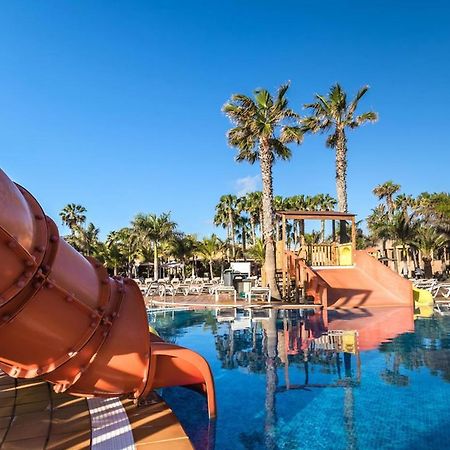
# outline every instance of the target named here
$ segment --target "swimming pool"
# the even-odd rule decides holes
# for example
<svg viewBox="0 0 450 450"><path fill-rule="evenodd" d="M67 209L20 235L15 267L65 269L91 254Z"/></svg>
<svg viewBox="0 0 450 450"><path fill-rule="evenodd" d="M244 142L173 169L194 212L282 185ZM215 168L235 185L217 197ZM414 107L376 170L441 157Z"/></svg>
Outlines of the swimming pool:
<svg viewBox="0 0 450 450"><path fill-rule="evenodd" d="M450 317L415 319L408 308L325 312L309 310L242 310L230 308L214 310L150 312L149 321L165 339L195 350L207 359L214 373L217 397L218 417L215 424L207 421L206 404L200 395L183 388L164 389L162 395L173 409L198 449L375 449L440 449L450 447Z"/></svg>

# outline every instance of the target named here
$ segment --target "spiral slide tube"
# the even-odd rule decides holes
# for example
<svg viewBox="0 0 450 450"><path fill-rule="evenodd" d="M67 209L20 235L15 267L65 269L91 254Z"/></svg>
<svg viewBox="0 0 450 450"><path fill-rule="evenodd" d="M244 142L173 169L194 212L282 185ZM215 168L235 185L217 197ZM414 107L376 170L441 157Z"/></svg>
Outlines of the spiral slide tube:
<svg viewBox="0 0 450 450"><path fill-rule="evenodd" d="M206 394L210 419L216 416L214 383L209 366L201 356L185 348L164 342L148 331L147 315L142 295L136 284L130 279L118 277L110 278L104 266L93 259L85 258L59 237L57 226L44 212L36 200L23 188L13 183L4 172L0 170L0 369L15 378L41 378L53 383L55 392L66 392L79 396L91 397L95 396L110 397L129 395L140 401L144 401L149 392L156 388L180 385L193 388Z"/></svg>

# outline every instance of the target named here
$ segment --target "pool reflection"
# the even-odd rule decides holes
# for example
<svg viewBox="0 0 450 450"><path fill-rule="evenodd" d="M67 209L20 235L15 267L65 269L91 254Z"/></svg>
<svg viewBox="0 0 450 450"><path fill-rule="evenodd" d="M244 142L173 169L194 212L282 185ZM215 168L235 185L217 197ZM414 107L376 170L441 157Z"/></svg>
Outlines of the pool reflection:
<svg viewBox="0 0 450 450"><path fill-rule="evenodd" d="M213 311L183 311L175 313L156 313L150 319L164 338L189 346L197 345L196 351L203 351L214 369L218 394L219 420L217 427L219 435L217 449L229 439L227 431L235 421L230 422L230 385L222 380L226 373L235 373L234 378L226 375L226 380L241 379L247 371L257 385L247 387L248 391L231 390L242 394L242 401L250 401L254 394L263 404L262 416L252 417L252 427L248 423L238 432L233 428L238 445L233 447L280 449L280 439L287 439L282 430L293 416L304 414L309 417L308 404L322 407L317 401L320 393L335 392L340 395L327 395L324 409L328 408L330 398L335 398L334 411L339 413L345 448L365 448L368 435L360 436L368 417L361 413L362 405L370 409L369 399L375 387L390 386L404 391L415 375L410 371L424 366L428 367L431 374L446 380L450 380L450 322L442 319L422 319L414 322L413 311L407 308L337 310L331 311L300 309L251 309L219 308ZM214 438L210 432L207 438L205 425L202 437L194 440L197 448L214 448ZM189 433L201 433L197 417ZM297 437L293 434L292 448L297 448ZM339 429L334 427L334 433L339 434ZM356 390L365 392L358 396ZM403 394L389 391L397 396ZM387 401L380 397L380 403Z"/></svg>
<svg viewBox="0 0 450 450"><path fill-rule="evenodd" d="M264 434L259 438L264 441L264 448L271 449L277 448L276 433L277 413L276 408L276 396L290 390L305 390L331 388L341 388L344 392L343 418L348 448L357 448L357 437L355 421L353 389L361 383L361 369L360 352L377 348L381 343L393 338L399 334L414 330L413 312L407 308L396 308L372 310L365 309L328 311L324 310L291 309L283 310L264 309L260 310L239 310L234 308L216 309L217 322L222 324L215 338L217 352L223 368L230 369L241 367L253 372L266 374ZM298 380L298 370L295 372L297 379L291 380L290 364L303 368L303 378ZM283 378L279 379L277 366L283 366ZM247 437L244 433L241 437L241 443L246 447ZM385 372L386 377L395 374L395 370ZM397 372L397 380L401 378ZM254 432L251 438L255 439Z"/></svg>

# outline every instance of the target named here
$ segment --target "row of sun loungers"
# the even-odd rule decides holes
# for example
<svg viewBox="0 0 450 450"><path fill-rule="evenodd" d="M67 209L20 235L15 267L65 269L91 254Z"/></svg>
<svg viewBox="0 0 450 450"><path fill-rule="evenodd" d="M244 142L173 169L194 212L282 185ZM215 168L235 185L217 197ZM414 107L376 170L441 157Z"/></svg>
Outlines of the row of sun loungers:
<svg viewBox="0 0 450 450"><path fill-rule="evenodd" d="M439 298L450 299L450 283L444 282L440 282L435 279L420 279L418 280L414 280L413 283L416 288L428 290L433 296L433 298Z"/></svg>
<svg viewBox="0 0 450 450"><path fill-rule="evenodd" d="M207 294L213 295L217 304L220 294L230 294L236 304L238 292L231 286L225 286L219 277L211 280L199 278L187 279L183 281L176 279L169 280L163 279L156 281L147 278L143 283L141 280L135 279L143 294L146 297L160 296L161 297L181 295L185 296ZM252 286L249 291L245 295L245 300L250 303L254 300L261 300L271 302L270 289L257 286ZM256 279L254 284L258 284Z"/></svg>
<svg viewBox="0 0 450 450"><path fill-rule="evenodd" d="M221 284L220 278L215 278L211 280L207 279L195 278L197 279L187 279L183 281L176 279L169 280L163 279L157 281L149 280L142 282L139 280L135 280L138 284L144 296L148 297L157 296L163 297L168 295L172 296L179 295L199 295L203 293L207 293L212 294L215 287Z"/></svg>
<svg viewBox="0 0 450 450"><path fill-rule="evenodd" d="M434 311L441 315L450 315L450 283L446 282L440 282L435 279L423 279L419 280L415 280L413 283L416 288L429 290L428 291L432 294L434 302Z"/></svg>

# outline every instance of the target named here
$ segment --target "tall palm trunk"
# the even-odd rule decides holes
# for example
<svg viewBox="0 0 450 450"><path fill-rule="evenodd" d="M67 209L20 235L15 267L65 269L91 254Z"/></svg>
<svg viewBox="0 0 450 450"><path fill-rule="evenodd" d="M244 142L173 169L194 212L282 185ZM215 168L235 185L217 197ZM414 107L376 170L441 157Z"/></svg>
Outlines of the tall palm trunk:
<svg viewBox="0 0 450 450"><path fill-rule="evenodd" d="M214 277L213 272L213 263L211 258L209 261L210 277L211 281Z"/></svg>
<svg viewBox="0 0 450 450"><path fill-rule="evenodd" d="M157 244L155 240L154 245L154 281L157 281L159 277L159 272L158 257Z"/></svg>
<svg viewBox="0 0 450 450"><path fill-rule="evenodd" d="M244 260L246 259L246 254L245 256L247 244L247 232L245 228L245 225L243 225L242 230L242 249Z"/></svg>
<svg viewBox="0 0 450 450"><path fill-rule="evenodd" d="M424 263L424 278L432 278L433 274L432 269L432 257L430 256L422 256L422 259Z"/></svg>
<svg viewBox="0 0 450 450"><path fill-rule="evenodd" d="M276 298L280 297L275 277L276 264L275 259L274 234L273 211L273 179L272 174L273 156L269 144L267 140L262 140L260 147L260 162L263 190L262 196L263 218L263 241L265 245L265 262L264 264L266 277L266 281L271 291L271 295Z"/></svg>
<svg viewBox="0 0 450 450"><path fill-rule="evenodd" d="M338 203L338 208L340 212L348 212L347 193L347 184L346 180L347 170L347 151L345 131L338 128L336 132L337 136L336 155L336 188ZM340 223L340 242L345 244L348 240L346 226L346 222L341 220Z"/></svg>
<svg viewBox="0 0 450 450"><path fill-rule="evenodd" d="M251 232L252 240L252 244L253 246L256 242L255 222L254 218L251 214L250 217Z"/></svg>
<svg viewBox="0 0 450 450"><path fill-rule="evenodd" d="M396 273L399 273L398 258L398 251L395 241L393 244L393 257L394 269Z"/></svg>
<svg viewBox="0 0 450 450"><path fill-rule="evenodd" d="M346 138L345 133L343 129L338 129L337 132L336 159L336 188L338 203L338 208L340 212L348 212L347 195L347 184L346 180L347 170L347 153Z"/></svg>
<svg viewBox="0 0 450 450"><path fill-rule="evenodd" d="M229 221L230 233L232 248L232 256L234 260L236 257L236 251L235 244L236 246L235 239L235 229L231 208L229 211Z"/></svg>

